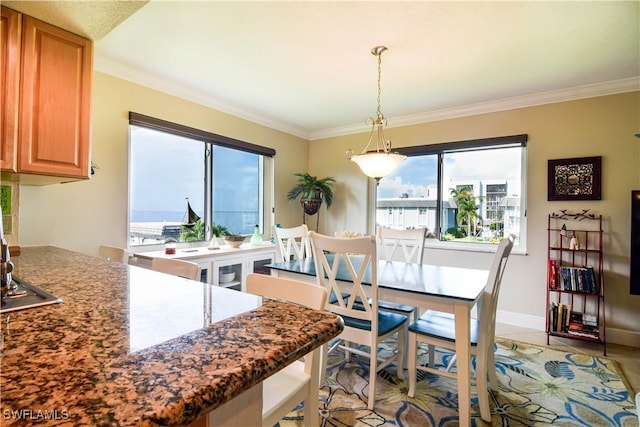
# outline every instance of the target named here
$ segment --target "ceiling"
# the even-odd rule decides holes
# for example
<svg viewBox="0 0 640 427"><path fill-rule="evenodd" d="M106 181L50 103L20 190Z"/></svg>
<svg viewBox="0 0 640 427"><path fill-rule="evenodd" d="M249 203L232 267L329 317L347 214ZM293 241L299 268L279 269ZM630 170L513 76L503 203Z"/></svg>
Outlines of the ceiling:
<svg viewBox="0 0 640 427"><path fill-rule="evenodd" d="M3 0L3 4L95 40L95 66L96 70L172 94L308 139L365 131L365 119L376 113L377 59L370 52L372 47L383 44L390 49L382 55L381 106L389 127L640 89L640 1L567 2L507 1L410 1L283 1L159 1L140 2L110 1L41 2Z"/></svg>

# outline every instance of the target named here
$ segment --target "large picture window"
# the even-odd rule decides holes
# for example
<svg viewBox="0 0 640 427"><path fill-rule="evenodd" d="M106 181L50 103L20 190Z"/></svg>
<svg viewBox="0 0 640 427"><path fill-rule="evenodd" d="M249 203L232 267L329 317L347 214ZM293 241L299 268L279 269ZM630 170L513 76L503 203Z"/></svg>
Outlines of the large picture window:
<svg viewBox="0 0 640 427"><path fill-rule="evenodd" d="M129 217L129 244L133 246L161 244L170 239L180 242L195 242L209 240L215 232L214 227L235 234L251 234L257 223L262 231L271 227L264 203L270 191L270 168L266 166L275 152L272 150L130 112Z"/></svg>
<svg viewBox="0 0 640 427"><path fill-rule="evenodd" d="M376 225L400 229L427 227L427 237L434 242L457 243L467 245L497 244L503 237L513 233L521 246L525 239L523 221L526 210L524 194L527 134L513 136L412 147L397 150L409 156L392 174L380 180L376 194Z"/></svg>

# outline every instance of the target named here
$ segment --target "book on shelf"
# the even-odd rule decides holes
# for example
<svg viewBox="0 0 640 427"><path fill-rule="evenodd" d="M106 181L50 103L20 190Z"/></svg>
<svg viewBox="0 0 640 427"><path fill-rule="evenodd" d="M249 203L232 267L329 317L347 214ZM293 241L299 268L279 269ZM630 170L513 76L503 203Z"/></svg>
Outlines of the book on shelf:
<svg viewBox="0 0 640 427"><path fill-rule="evenodd" d="M566 332L567 334L583 337L597 339L599 338L599 329L596 327L590 327L586 325L580 325L583 327L578 327L577 325L572 328L571 326Z"/></svg>
<svg viewBox="0 0 640 427"><path fill-rule="evenodd" d="M561 266L559 268L559 277L561 281L561 286L557 286L561 289L567 291L574 291L594 294L598 292L598 288L594 268L590 266L582 267Z"/></svg>

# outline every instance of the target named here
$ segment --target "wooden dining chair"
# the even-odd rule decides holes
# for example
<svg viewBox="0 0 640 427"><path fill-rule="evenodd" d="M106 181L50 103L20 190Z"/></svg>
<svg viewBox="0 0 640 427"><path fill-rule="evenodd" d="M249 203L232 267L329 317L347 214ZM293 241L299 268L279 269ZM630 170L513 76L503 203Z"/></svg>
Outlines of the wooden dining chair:
<svg viewBox="0 0 640 427"><path fill-rule="evenodd" d="M123 248L103 245L98 246L98 256L105 259L115 261L122 263L128 263L128 255L127 250Z"/></svg>
<svg viewBox="0 0 640 427"><path fill-rule="evenodd" d="M407 331L407 316L378 310L378 288L377 273L378 261L375 235L343 239L322 235L312 231L310 235L318 284L327 289L329 295L341 295L340 283L347 287L348 298L329 298L326 309L341 316L344 321L344 329L331 349L339 347L344 351L346 360L350 360L352 353L369 359L369 386L368 409L374 409L377 373L395 361L397 376L403 378L404 351ZM397 351L385 359L378 352L380 343L397 333ZM326 370L326 357L324 357L322 370ZM370 286L364 285L363 280L370 282ZM364 346L358 349L353 344ZM365 292L365 288L369 291L369 295Z"/></svg>
<svg viewBox="0 0 640 427"><path fill-rule="evenodd" d="M185 278L198 281L200 280L200 276L201 270L200 266L196 263L184 260L156 257L152 258L152 270L174 275Z"/></svg>
<svg viewBox="0 0 640 427"><path fill-rule="evenodd" d="M402 229L393 229L379 226L377 229L379 256L380 260L397 261L420 264L422 263L424 250L424 242L426 234L426 228ZM380 309L408 316L410 323L416 319L418 311L417 307L403 304L399 304L381 300L378 303Z"/></svg>
<svg viewBox="0 0 640 427"><path fill-rule="evenodd" d="M475 369L476 373L476 384L481 414L483 421L491 422L487 378L489 376L492 388L497 389L497 380L495 370L495 357L494 352L496 311L500 286L507 261L512 249L514 240L513 235L501 240L493 259L486 285L479 303L478 319L471 319L470 353L476 357ZM451 372L447 369L438 369L434 367L435 346L455 351L455 320L452 314L432 310L428 310L415 322L409 326L409 344L408 365L409 385L408 396L414 398L416 385L417 370L433 373L450 378L456 378L456 374ZM421 343L428 344L429 360L428 366L417 366L417 346ZM464 282L459 285L464 286Z"/></svg>
<svg viewBox="0 0 640 427"><path fill-rule="evenodd" d="M299 403L303 401L305 426L319 426L318 404L319 396L320 358L321 346L305 356L304 361L296 361L270 377L263 382L263 400L262 423L263 427L270 427L274 425L296 407ZM327 292L325 288L295 280L253 273L249 273L246 280L246 292L265 297L299 304L313 309L320 310L324 308L327 298Z"/></svg>
<svg viewBox="0 0 640 427"><path fill-rule="evenodd" d="M276 251L278 262L283 262L292 260L312 257L311 249L308 236L308 228L304 223L302 225L290 228L274 227L274 235L276 243Z"/></svg>

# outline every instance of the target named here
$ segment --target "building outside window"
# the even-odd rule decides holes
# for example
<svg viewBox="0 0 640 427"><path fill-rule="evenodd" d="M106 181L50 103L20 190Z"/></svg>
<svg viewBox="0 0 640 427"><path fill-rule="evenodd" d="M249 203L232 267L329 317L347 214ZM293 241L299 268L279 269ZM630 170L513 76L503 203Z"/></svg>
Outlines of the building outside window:
<svg viewBox="0 0 640 427"><path fill-rule="evenodd" d="M468 244L497 244L500 239L510 234L518 236L516 242L521 244L525 241L523 222L524 212L523 193L525 178L526 135L430 145L397 150L409 156L392 174L380 180L376 194L376 224L392 228L405 228L426 227L428 237L437 242ZM397 219L403 211L402 221Z"/></svg>

